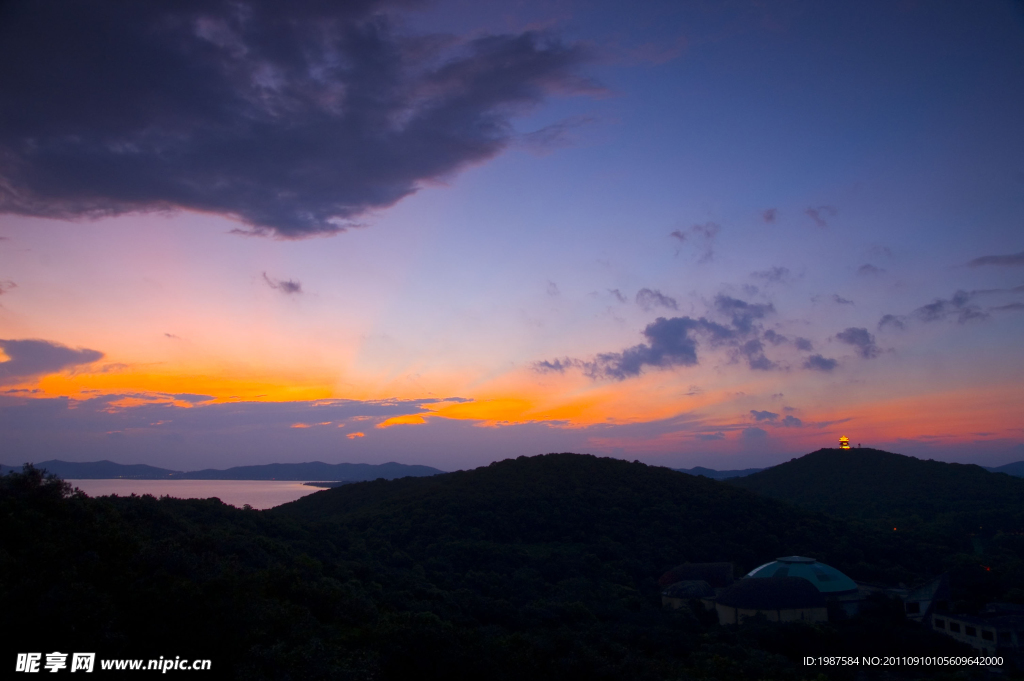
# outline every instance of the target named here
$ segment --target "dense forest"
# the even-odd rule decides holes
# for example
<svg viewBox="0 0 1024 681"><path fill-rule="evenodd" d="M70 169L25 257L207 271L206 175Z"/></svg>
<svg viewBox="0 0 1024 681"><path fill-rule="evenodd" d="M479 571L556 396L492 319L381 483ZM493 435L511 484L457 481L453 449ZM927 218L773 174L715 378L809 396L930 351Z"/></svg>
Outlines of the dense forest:
<svg viewBox="0 0 1024 681"><path fill-rule="evenodd" d="M567 453L502 461L480 469L436 476L349 484L267 511L233 508L217 501L140 497L89 498L32 468L0 478L0 597L18 622L3 636L5 650L93 650L103 657L189 656L212 659L219 676L250 679L522 679L854 679L865 670L802 667L803 655L959 654L967 650L904 619L901 602L879 596L859 615L816 625L752 623L726 628L702 608L662 609L658 579L667 569L684 562L731 561L739 575L780 555L811 555L861 580L911 584L985 557L908 532L897 532L786 503L726 483L632 462ZM1000 579L952 585L964 604L1015 595ZM873 673L868 678L982 678L980 671L917 668Z"/></svg>

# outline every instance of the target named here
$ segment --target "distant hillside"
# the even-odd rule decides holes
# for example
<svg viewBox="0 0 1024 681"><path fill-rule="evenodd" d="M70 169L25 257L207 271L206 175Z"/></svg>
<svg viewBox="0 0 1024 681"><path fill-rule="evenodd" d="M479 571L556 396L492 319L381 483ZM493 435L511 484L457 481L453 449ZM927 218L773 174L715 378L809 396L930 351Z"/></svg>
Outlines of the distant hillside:
<svg viewBox="0 0 1024 681"><path fill-rule="evenodd" d="M1019 477L1024 477L1024 460L997 467L984 467L991 472L1005 473L1012 476Z"/></svg>
<svg viewBox="0 0 1024 681"><path fill-rule="evenodd" d="M955 534L990 535L999 530L1018 533L1024 528L1024 480L1002 475L994 475L979 466L928 461L868 448L847 450L823 449L749 476L730 480L729 484L804 507L850 518L857 518L895 527L929 527L937 533Z"/></svg>
<svg viewBox="0 0 1024 681"><path fill-rule="evenodd" d="M444 472L428 466L408 465L391 462L377 465L344 463L334 464L315 462L292 464L273 464L236 467L223 470L208 469L190 472L173 471L146 465L125 465L107 461L79 463L52 460L35 464L35 466L64 479L114 479L121 478L146 480L167 479L220 480L306 480L329 481L359 481L435 475ZM0 473L21 470L21 466L0 466Z"/></svg>
<svg viewBox="0 0 1024 681"><path fill-rule="evenodd" d="M33 464L36 468L44 470L63 479L115 479L119 478L148 480L161 479L168 479L175 475L180 475L180 472L141 464L131 465L124 465L106 460L95 462L68 462L57 460L50 460ZM0 473L7 473L13 470L21 471L21 466L8 466L0 465Z"/></svg>
<svg viewBox="0 0 1024 681"><path fill-rule="evenodd" d="M672 469L689 475L702 476L717 480L722 480L739 477L743 477L766 469L760 468L753 468L721 471L702 467L696 467L688 469Z"/></svg>
<svg viewBox="0 0 1024 681"><path fill-rule="evenodd" d="M383 478L388 480L412 476L417 477L438 475L444 471L427 466L403 464L392 462L377 465L344 463L330 464L320 462L291 464L273 464L236 467L225 470L210 469L185 473L173 476L182 479L239 480L304 480L327 481L365 481Z"/></svg>

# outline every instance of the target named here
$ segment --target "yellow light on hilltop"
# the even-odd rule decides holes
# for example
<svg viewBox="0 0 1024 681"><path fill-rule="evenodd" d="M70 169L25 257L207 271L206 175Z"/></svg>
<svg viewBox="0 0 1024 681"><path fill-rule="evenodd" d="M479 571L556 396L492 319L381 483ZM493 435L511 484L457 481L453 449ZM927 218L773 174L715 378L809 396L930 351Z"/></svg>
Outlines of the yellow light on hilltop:
<svg viewBox="0 0 1024 681"><path fill-rule="evenodd" d="M844 437L840 437L839 444L839 449L850 449L850 443L848 437L842 436Z"/></svg>

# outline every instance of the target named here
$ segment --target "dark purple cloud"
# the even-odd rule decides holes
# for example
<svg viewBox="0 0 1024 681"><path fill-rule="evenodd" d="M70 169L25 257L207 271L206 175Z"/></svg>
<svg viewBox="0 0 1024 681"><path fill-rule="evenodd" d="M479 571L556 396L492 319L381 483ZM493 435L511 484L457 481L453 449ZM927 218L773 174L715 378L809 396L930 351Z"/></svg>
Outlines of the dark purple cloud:
<svg viewBox="0 0 1024 681"><path fill-rule="evenodd" d="M996 255L982 256L974 259L969 262L969 266L974 267L990 265L1005 266L1019 266L1024 265L1024 251L1019 253L1006 255Z"/></svg>
<svg viewBox="0 0 1024 681"><path fill-rule="evenodd" d="M885 314L880 320L878 324L878 329L881 330L887 327L891 327L902 330L906 327L904 319L902 317L890 314Z"/></svg>
<svg viewBox="0 0 1024 681"><path fill-rule="evenodd" d="M784 427L802 427L803 423L801 419L791 415L788 415L783 418L779 424Z"/></svg>
<svg viewBox="0 0 1024 681"><path fill-rule="evenodd" d="M656 307L662 307L674 310L678 310L678 303L674 298L664 295L660 291L647 288L643 288L636 295L636 304L646 311L649 311Z"/></svg>
<svg viewBox="0 0 1024 681"><path fill-rule="evenodd" d="M780 345L788 342L788 338L771 329L767 329L763 335L764 339L771 343L773 345Z"/></svg>
<svg viewBox="0 0 1024 681"><path fill-rule="evenodd" d="M833 294L832 299L836 304L845 305L854 305L853 301L842 297L837 294Z"/></svg>
<svg viewBox="0 0 1024 681"><path fill-rule="evenodd" d="M773 422L777 420L779 415L769 411L765 411L751 410L750 413L757 422L768 421Z"/></svg>
<svg viewBox="0 0 1024 681"><path fill-rule="evenodd" d="M262 276L266 283L273 289L278 290L287 295L303 294L301 283L293 280L276 280L271 278L264 272Z"/></svg>
<svg viewBox="0 0 1024 681"><path fill-rule="evenodd" d="M496 155L514 139L509 117L541 102L551 93L595 90L575 74L586 57L583 49L539 32L478 36L466 41L447 36L409 35L396 28L395 13L415 4L368 0L346 2L250 0L197 2L186 0L113 0L103 3L5 2L0 20L0 195L0 212L71 219L150 210L187 209L233 216L247 224L251 233L293 238L343 231L368 210L390 206L427 182Z"/></svg>
<svg viewBox="0 0 1024 681"><path fill-rule="evenodd" d="M777 219L778 211L774 208L770 208L765 210L762 214L762 218L764 222L769 224L774 223Z"/></svg>
<svg viewBox="0 0 1024 681"><path fill-rule="evenodd" d="M767 371L778 368L776 364L768 359L764 354L764 347L760 340L755 338L744 343L740 346L739 351L747 360L749 367L754 370Z"/></svg>
<svg viewBox="0 0 1024 681"><path fill-rule="evenodd" d="M794 344L798 350L807 351L813 351L813 345L811 341L802 337L798 337L794 340Z"/></svg>
<svg viewBox="0 0 1024 681"><path fill-rule="evenodd" d="M714 306L718 311L730 317L732 323L740 333L746 334L752 331L755 320L761 319L775 310L772 304L754 304L721 294L715 297Z"/></svg>
<svg viewBox="0 0 1024 681"><path fill-rule="evenodd" d="M915 317L924 322L933 322L955 317L960 324L975 320L983 319L988 316L976 305L970 303L979 292L958 290L948 299L936 299L931 303L918 308L913 313Z"/></svg>
<svg viewBox="0 0 1024 681"><path fill-rule="evenodd" d="M877 275L885 272L885 270L878 267L869 263L865 263L858 268L857 273L863 276Z"/></svg>
<svg viewBox="0 0 1024 681"><path fill-rule="evenodd" d="M826 358L819 354L815 354L807 358L802 366L807 369L825 372L827 373L832 371L838 366L838 361L831 358Z"/></svg>
<svg viewBox="0 0 1024 681"><path fill-rule="evenodd" d="M0 349L10 359L0 363L0 385L12 383L28 378L55 373L68 368L97 361L103 357L103 353L88 349L73 349L58 343L42 340L8 340L0 339Z"/></svg>
<svg viewBox="0 0 1024 681"><path fill-rule="evenodd" d="M838 340L854 347L860 356L866 359L871 359L877 357L880 351L875 342L874 336L868 332L866 328L850 327L835 335Z"/></svg>

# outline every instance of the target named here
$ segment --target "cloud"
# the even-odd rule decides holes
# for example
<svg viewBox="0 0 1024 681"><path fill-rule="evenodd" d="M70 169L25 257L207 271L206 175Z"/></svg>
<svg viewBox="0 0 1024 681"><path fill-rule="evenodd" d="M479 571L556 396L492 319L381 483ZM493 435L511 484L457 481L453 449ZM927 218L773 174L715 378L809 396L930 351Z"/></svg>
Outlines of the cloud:
<svg viewBox="0 0 1024 681"><path fill-rule="evenodd" d="M837 294L832 294L832 300L836 303L842 305L854 305L853 301L842 297Z"/></svg>
<svg viewBox="0 0 1024 681"><path fill-rule="evenodd" d="M17 287L15 282L8 280L0 280L0 295L1 295Z"/></svg>
<svg viewBox="0 0 1024 681"><path fill-rule="evenodd" d="M428 182L494 156L514 140L510 118L542 102L549 94L596 92L597 88L576 74L588 56L582 46L565 44L551 35L534 31L459 39L450 36L409 34L397 13L403 4L377 0L332 3L315 0L193 3L151 0L122 11L113 6L25 4L0 24L0 106L0 212L65 219L100 217L138 211L185 209L232 216L248 225L251 233L293 238L342 232L368 211L388 207ZM542 135L550 143L562 138L555 128Z"/></svg>
<svg viewBox="0 0 1024 681"><path fill-rule="evenodd" d="M301 283L291 280L276 280L272 279L264 272L262 276L266 283L272 288L278 290L287 295L299 294L303 294Z"/></svg>
<svg viewBox="0 0 1024 681"><path fill-rule="evenodd" d="M631 376L638 376L645 365L657 367L690 366L697 364L697 342L692 333L702 328L704 320L695 320L689 317L667 318L659 318L644 329L644 334L649 344L640 344L617 353L602 353L592 362L587 363L586 373L592 377L606 377L622 380Z"/></svg>
<svg viewBox="0 0 1024 681"><path fill-rule="evenodd" d="M365 434L361 432L354 432L347 434L345 437L349 439L364 438Z"/></svg>
<svg viewBox="0 0 1024 681"><path fill-rule="evenodd" d="M996 255L982 256L974 259L969 262L969 266L974 267L990 265L1005 266L1019 266L1024 265L1024 250L1023 252L1007 255Z"/></svg>
<svg viewBox="0 0 1024 681"><path fill-rule="evenodd" d="M623 295L619 289L608 289L608 292L614 297L621 303L626 303L627 299L625 295Z"/></svg>
<svg viewBox="0 0 1024 681"><path fill-rule="evenodd" d="M758 427L749 427L742 430L742 438L750 440L758 440L767 438L768 432Z"/></svg>
<svg viewBox="0 0 1024 681"><path fill-rule="evenodd" d="M180 340L180 337L174 334L169 333L165 332L164 336L170 339Z"/></svg>
<svg viewBox="0 0 1024 681"><path fill-rule="evenodd" d="M43 340L8 340L0 339L0 348L9 359L0 363L0 384L7 384L33 377L56 373L68 368L97 361L103 357L103 353L88 349L72 349L61 344Z"/></svg>
<svg viewBox="0 0 1024 681"><path fill-rule="evenodd" d="M786 415L780 423L781 426L786 427L802 427L803 423L801 419L791 415Z"/></svg>
<svg viewBox="0 0 1024 681"><path fill-rule="evenodd" d="M546 294L550 297L557 297L561 294L559 288L555 282L549 280L546 284Z"/></svg>
<svg viewBox="0 0 1024 681"><path fill-rule="evenodd" d="M880 320L878 324L878 329L881 330L886 327L890 326L894 328L902 330L905 329L905 325L904 318L890 314L885 314Z"/></svg>
<svg viewBox="0 0 1024 681"><path fill-rule="evenodd" d="M777 219L777 209L773 208L770 208L765 210L762 214L762 218L764 222L769 224L774 223Z"/></svg>
<svg viewBox="0 0 1024 681"><path fill-rule="evenodd" d="M805 214L811 218L817 226L823 228L829 226L824 216L832 217L836 216L838 211L835 207L824 205L816 208L812 207L808 207L805 211Z"/></svg>
<svg viewBox="0 0 1024 681"><path fill-rule="evenodd" d="M803 351L813 351L813 346L812 342L808 339L802 337L798 337L793 341L796 348Z"/></svg>
<svg viewBox="0 0 1024 681"><path fill-rule="evenodd" d="M702 224L693 225L687 230L674 230L669 236L675 238L681 243L685 243L689 241L698 243L697 249L702 251L697 263L705 263L711 261L714 255L713 248L717 235L721 228L717 223L709 222Z"/></svg>
<svg viewBox="0 0 1024 681"><path fill-rule="evenodd" d="M918 308L913 313L915 317L924 322L931 322L938 321L953 317L957 318L958 323L962 324L972 320L985 319L988 315L977 306L969 303L978 293L959 290L949 299L936 299L931 303Z"/></svg>
<svg viewBox="0 0 1024 681"><path fill-rule="evenodd" d="M865 263L858 268L857 274L863 276L868 276L881 274L885 272L885 270L869 263Z"/></svg>
<svg viewBox="0 0 1024 681"><path fill-rule="evenodd" d="M699 434L697 437L698 440L705 441L711 441L724 440L725 436L724 432L716 432L712 433Z"/></svg>
<svg viewBox="0 0 1024 681"><path fill-rule="evenodd" d="M678 305L676 299L664 295L659 291L646 288L642 288L636 295L636 304L646 311L650 311L655 307L663 307L674 310L678 310Z"/></svg>
<svg viewBox="0 0 1024 681"><path fill-rule="evenodd" d="M764 347L757 338L749 338L754 329L754 321L775 310L771 304L753 304L720 294L715 301L716 309L731 317L732 327L703 318L695 319L688 316L668 318L660 317L645 327L643 334L647 342L616 352L602 353L587 361L571 358L535 362L532 366L538 373L563 372L569 368L580 368L591 378L609 378L620 380L639 375L645 367L666 368L677 366L692 366L698 363L698 338L703 338L711 347L730 346L734 357L745 356L750 368L756 370L770 370L778 367L763 355Z"/></svg>
<svg viewBox="0 0 1024 681"><path fill-rule="evenodd" d="M1024 310L1024 303L1018 302L1015 302L1004 305L990 308L990 310L997 311L1013 311Z"/></svg>
<svg viewBox="0 0 1024 681"><path fill-rule="evenodd" d="M763 344L757 339L751 339L742 345L739 350L740 354L746 357L750 368L754 370L768 371L777 368L776 364L768 359L764 354L763 349Z"/></svg>
<svg viewBox="0 0 1024 681"><path fill-rule="evenodd" d="M804 368L807 369L825 372L831 372L837 367L838 361L831 358L826 358L819 354L815 354L807 358L803 365Z"/></svg>
<svg viewBox="0 0 1024 681"><path fill-rule="evenodd" d="M567 358L534 362L532 366L533 370L542 373L553 373L551 372L564 373L565 369L580 367L582 363L578 360Z"/></svg>
<svg viewBox="0 0 1024 681"><path fill-rule="evenodd" d="M750 412L756 422L769 421L773 422L777 420L779 415L775 413L768 411L763 411L751 410Z"/></svg>
<svg viewBox="0 0 1024 681"><path fill-rule="evenodd" d="M777 346L788 342L788 338L771 329L767 329L763 335L764 339Z"/></svg>
<svg viewBox="0 0 1024 681"><path fill-rule="evenodd" d="M766 270L752 273L751 276L755 278L762 279L769 283L783 283L789 279L791 274L789 269L781 266L776 266Z"/></svg>
<svg viewBox="0 0 1024 681"><path fill-rule="evenodd" d="M750 332L753 328L753 322L775 311L772 304L752 304L720 293L715 299L714 305L717 310L729 316L733 324L739 332L745 334Z"/></svg>
<svg viewBox="0 0 1024 681"><path fill-rule="evenodd" d="M521 135L518 140L518 145L538 155L546 155L559 148L573 146L575 142L573 133L578 129L588 124L595 122L595 118L587 116L573 116L535 131Z"/></svg>
<svg viewBox="0 0 1024 681"><path fill-rule="evenodd" d="M855 347L860 355L866 359L876 358L880 352L875 342L874 336L868 332L866 328L850 327L835 335L837 339L842 342Z"/></svg>

